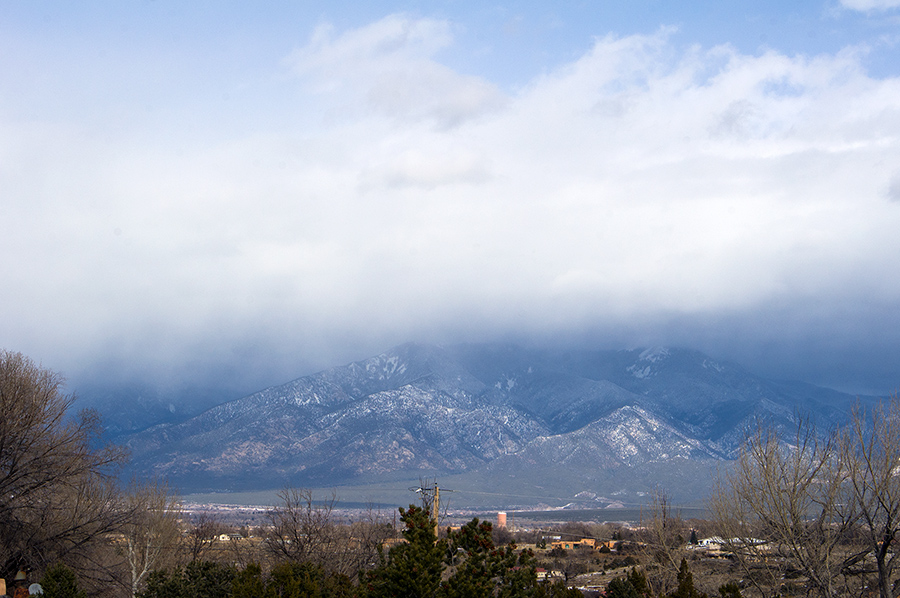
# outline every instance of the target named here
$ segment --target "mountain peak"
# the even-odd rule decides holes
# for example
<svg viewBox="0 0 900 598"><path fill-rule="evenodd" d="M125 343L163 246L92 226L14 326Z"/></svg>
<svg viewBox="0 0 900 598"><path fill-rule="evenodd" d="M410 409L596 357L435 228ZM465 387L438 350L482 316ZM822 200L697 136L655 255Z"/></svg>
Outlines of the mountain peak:
<svg viewBox="0 0 900 598"><path fill-rule="evenodd" d="M643 350L639 355L639 361L648 361L651 363L655 363L669 357L671 353L668 348L659 346L661 347L654 347Z"/></svg>
<svg viewBox="0 0 900 598"><path fill-rule="evenodd" d="M693 493L693 484L677 480L678 469L722 458L737 449L746 428L759 418L785 423L795 409L828 404L827 415L837 417L842 400L849 407L854 398L811 386L776 384L694 351L661 347L629 351L565 351L493 345L434 346L409 342L364 360L324 370L219 406L181 423L161 425L127 438L137 468L165 476L184 489L271 488L288 484L300 486L330 486L381 476L455 475L498 482L505 470L520 480L556 479L560 490L592 479L596 493L612 491L606 486L626 484L643 493L659 483L646 477L654 472Z"/></svg>

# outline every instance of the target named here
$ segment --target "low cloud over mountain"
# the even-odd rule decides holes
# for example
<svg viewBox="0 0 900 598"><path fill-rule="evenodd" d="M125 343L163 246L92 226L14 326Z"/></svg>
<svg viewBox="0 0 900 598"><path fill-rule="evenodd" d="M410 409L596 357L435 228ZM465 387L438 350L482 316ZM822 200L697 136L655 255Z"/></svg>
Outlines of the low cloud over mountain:
<svg viewBox="0 0 900 598"><path fill-rule="evenodd" d="M496 345L438 346L406 344L366 360L328 369L218 406L180 423L164 423L126 437L137 469L165 476L184 490L254 490L290 485L323 487L426 476L462 476L476 486L490 484L494 490L553 482L559 494L638 495L661 487L680 498L698 497L712 468L735 455L747 429L759 419L789 429L798 414L809 413L826 426L843 420L856 397L806 384L774 382L692 350L666 348L614 351L567 351Z"/></svg>

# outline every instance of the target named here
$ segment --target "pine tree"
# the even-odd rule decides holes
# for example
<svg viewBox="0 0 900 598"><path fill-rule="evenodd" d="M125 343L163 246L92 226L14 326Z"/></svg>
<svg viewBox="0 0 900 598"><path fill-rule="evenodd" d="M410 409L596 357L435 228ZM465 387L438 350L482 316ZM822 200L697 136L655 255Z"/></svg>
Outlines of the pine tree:
<svg viewBox="0 0 900 598"><path fill-rule="evenodd" d="M532 598L583 598L582 592L574 588L570 588L561 580L557 580L552 583L538 583L535 590L532 594Z"/></svg>
<svg viewBox="0 0 900 598"><path fill-rule="evenodd" d="M495 549L492 538L492 524L488 522L480 522L475 518L455 532L449 532L448 537L446 555L450 564L458 566L456 572L441 586L440 598L488 598L493 595L495 585L494 578L496 574L487 556Z"/></svg>
<svg viewBox="0 0 900 598"><path fill-rule="evenodd" d="M645 573L640 569L634 566L628 576L628 580L636 590L639 596L648 598L651 596L651 592L649 583Z"/></svg>
<svg viewBox="0 0 900 598"><path fill-rule="evenodd" d="M683 558L680 565L679 571L677 576L678 586L675 592L669 595L669 598L707 598L706 594L704 594L695 589L693 582L693 577L688 565L687 561Z"/></svg>
<svg viewBox="0 0 900 598"><path fill-rule="evenodd" d="M433 519L422 509L411 504L408 510L400 509L401 519L406 527L403 533L406 543L394 546L386 556L381 552L379 567L368 574L367 587L371 598L391 598L399 596L406 598L433 598L438 590L441 578L443 545L436 542Z"/></svg>
<svg viewBox="0 0 900 598"><path fill-rule="evenodd" d="M40 583L43 590L43 594L44 598L86 598L86 591L79 589L77 579L75 574L72 570L62 563L58 563L46 571Z"/></svg>
<svg viewBox="0 0 900 598"><path fill-rule="evenodd" d="M273 598L348 598L356 595L356 588L347 576L336 573L327 573L321 565L309 562L299 563L293 562L281 563L273 569L266 586L266 596ZM260 593L253 597L249 596L246 598L257 598L264 594Z"/></svg>
<svg viewBox="0 0 900 598"><path fill-rule="evenodd" d="M740 591L740 588L736 582L732 581L719 587L719 592L722 598L742 598L742 595Z"/></svg>
<svg viewBox="0 0 900 598"><path fill-rule="evenodd" d="M184 575L186 583L186 598L194 598L198 597L209 598L230 598L233 584L237 572L235 567L207 561L195 561L188 564L185 568Z"/></svg>
<svg viewBox="0 0 900 598"><path fill-rule="evenodd" d="M610 581L607 587L606 594L606 598L642 598L642 596L632 584L627 577L619 577Z"/></svg>
<svg viewBox="0 0 900 598"><path fill-rule="evenodd" d="M233 587L237 574L236 568L207 561L193 561L183 569L177 569L172 572L161 570L151 572L147 579L146 588L137 594L138 598L231 598Z"/></svg>
<svg viewBox="0 0 900 598"><path fill-rule="evenodd" d="M320 566L311 563L284 562L280 564L273 569L266 586L268 593L279 598L321 598L321 579L325 576Z"/></svg>
<svg viewBox="0 0 900 598"><path fill-rule="evenodd" d="M492 524L475 518L459 530L448 534L447 547L447 556L451 565L456 565L458 560L457 570L439 589L439 598L516 598L531 597L538 589L534 555L529 551L518 551L514 542L498 548L492 538Z"/></svg>
<svg viewBox="0 0 900 598"><path fill-rule="evenodd" d="M256 563L249 563L245 569L237 573L233 581L232 588L232 598L261 598L265 596L265 586L262 579L262 575L261 566Z"/></svg>

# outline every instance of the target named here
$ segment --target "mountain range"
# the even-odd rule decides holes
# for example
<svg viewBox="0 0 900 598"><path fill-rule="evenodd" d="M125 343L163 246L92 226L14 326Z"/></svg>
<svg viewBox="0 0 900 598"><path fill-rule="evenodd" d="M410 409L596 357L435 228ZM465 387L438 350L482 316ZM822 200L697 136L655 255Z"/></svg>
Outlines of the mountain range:
<svg viewBox="0 0 900 598"><path fill-rule="evenodd" d="M789 431L799 415L810 414L823 429L844 421L855 400L874 401L874 397L858 397L803 383L772 381L690 349L576 350L537 349L503 345L462 345L443 347L409 343L370 358L316 373L219 405L182 421L162 423L121 438L132 451L134 470L163 476L184 492L270 489L287 485L318 488L355 484L390 484L425 476L451 480L458 486L489 494L528 497L505 502L536 503L543 497L585 506L617 506L642 502L646 494L660 489L681 502L702 498L714 472L734 458L748 430L761 421Z"/></svg>

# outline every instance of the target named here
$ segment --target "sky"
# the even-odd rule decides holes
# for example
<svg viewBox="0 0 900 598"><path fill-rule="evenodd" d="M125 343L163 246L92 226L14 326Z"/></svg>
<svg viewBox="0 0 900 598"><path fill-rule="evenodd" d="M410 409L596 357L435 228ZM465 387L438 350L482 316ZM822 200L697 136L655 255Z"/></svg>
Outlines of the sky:
<svg viewBox="0 0 900 598"><path fill-rule="evenodd" d="M372 355L404 342L494 342L608 348L666 345L695 348L768 376L803 380L858 393L890 393L900 383L900 0L495 2L456 0L359 2L7 1L0 4L0 344L66 375L71 388L136 381L175 391L201 387L229 399L321 369Z"/></svg>

